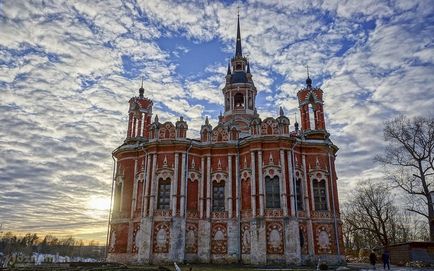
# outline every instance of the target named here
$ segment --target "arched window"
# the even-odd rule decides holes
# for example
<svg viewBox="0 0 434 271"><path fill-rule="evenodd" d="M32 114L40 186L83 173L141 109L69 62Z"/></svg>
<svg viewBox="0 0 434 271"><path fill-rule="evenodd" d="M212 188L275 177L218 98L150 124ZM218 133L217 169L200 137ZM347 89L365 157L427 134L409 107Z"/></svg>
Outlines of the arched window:
<svg viewBox="0 0 434 271"><path fill-rule="evenodd" d="M309 104L308 106L309 122L310 129L313 130L316 128L315 121L315 113L314 108L312 104Z"/></svg>
<svg viewBox="0 0 434 271"><path fill-rule="evenodd" d="M236 95L235 93L234 100L234 107L235 109L240 108L244 108L244 97L242 93L237 93Z"/></svg>
<svg viewBox="0 0 434 271"><path fill-rule="evenodd" d="M278 176L273 176L275 177L271 178L267 175L265 179L266 187L266 208L280 208L280 195L279 180Z"/></svg>
<svg viewBox="0 0 434 271"><path fill-rule="evenodd" d="M224 194L225 187L224 182L218 182L220 183L214 182L213 181L213 186L212 211L225 211L225 192Z"/></svg>
<svg viewBox="0 0 434 271"><path fill-rule="evenodd" d="M297 210L301 210L300 211L304 210L303 205L302 181L302 179L301 178L297 178L296 181L296 186L295 190L296 192Z"/></svg>
<svg viewBox="0 0 434 271"><path fill-rule="evenodd" d="M170 180L168 177L166 180L160 179L158 185L158 194L157 209L162 210L168 210L170 207L170 193L171 185Z"/></svg>
<svg viewBox="0 0 434 271"><path fill-rule="evenodd" d="M313 179L313 190L314 200L315 210L322 211L324 211L328 210L327 203L326 185L326 181L323 179L321 180Z"/></svg>

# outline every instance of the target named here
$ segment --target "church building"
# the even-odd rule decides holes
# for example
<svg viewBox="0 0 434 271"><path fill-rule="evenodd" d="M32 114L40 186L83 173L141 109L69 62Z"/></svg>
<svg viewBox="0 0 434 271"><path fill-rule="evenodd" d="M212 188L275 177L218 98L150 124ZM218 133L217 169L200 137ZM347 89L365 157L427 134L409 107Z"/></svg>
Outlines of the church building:
<svg viewBox="0 0 434 271"><path fill-rule="evenodd" d="M314 86L308 75L305 87L298 91L300 122L290 126L290 121L281 108L278 116L259 117L256 108L257 92L248 60L242 52L239 17L235 53L228 67L222 94L224 101L224 113L220 114L218 123L214 126L205 118L198 138L187 138L188 124L181 116L175 123L159 119L152 111L154 101L145 97L143 86L139 89L139 96L129 99L128 126L125 142L113 151L115 165L112 194L112 209L109 223L108 246L108 260L127 263L147 263L156 264L165 262L240 263L264 265L269 263L300 264L321 260L335 263L343 260L342 227L340 216L335 165L337 148L329 138L324 117L323 90Z"/></svg>

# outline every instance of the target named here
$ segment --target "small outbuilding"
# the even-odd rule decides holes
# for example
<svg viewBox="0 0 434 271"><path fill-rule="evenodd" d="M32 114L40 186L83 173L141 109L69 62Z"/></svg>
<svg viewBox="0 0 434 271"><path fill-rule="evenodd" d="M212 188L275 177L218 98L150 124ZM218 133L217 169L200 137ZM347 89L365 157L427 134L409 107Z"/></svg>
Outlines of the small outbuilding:
<svg viewBox="0 0 434 271"><path fill-rule="evenodd" d="M410 241L412 242L398 243L400 244L390 245L388 248L390 255L391 263L397 265L402 265L411 262L420 261L429 264L434 264L434 242L416 241Z"/></svg>

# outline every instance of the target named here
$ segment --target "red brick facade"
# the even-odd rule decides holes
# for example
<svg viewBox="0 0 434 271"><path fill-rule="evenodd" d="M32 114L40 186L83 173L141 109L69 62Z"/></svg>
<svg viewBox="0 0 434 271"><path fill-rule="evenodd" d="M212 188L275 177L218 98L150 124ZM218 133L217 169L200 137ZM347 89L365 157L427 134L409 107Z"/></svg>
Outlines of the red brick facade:
<svg viewBox="0 0 434 271"><path fill-rule="evenodd" d="M128 130L125 142L113 152L116 163L113 198L113 209L110 222L109 245L109 260L132 262L190 261L195 262L241 262L262 264L270 262L299 263L316 260L318 256L331 261L339 261L343 252L338 196L336 184L335 155L338 149L330 140L324 121L323 90L313 87L309 77L306 86L298 92L301 126L294 124L295 129L290 129L290 122L281 109L279 116L261 119L255 109L256 88L253 82L248 61L241 53L240 32L238 31L237 50L228 69L225 86L222 91L225 102L224 111L214 128L206 118L197 139L187 138L188 125L181 117L175 124L168 122L161 123L152 113L153 102L143 96L143 87L139 96L130 100Z"/></svg>

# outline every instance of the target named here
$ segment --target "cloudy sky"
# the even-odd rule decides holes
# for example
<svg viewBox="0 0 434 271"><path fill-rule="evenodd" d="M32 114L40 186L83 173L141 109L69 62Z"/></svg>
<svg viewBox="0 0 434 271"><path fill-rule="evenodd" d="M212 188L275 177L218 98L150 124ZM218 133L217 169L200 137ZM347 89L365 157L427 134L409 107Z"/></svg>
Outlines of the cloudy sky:
<svg viewBox="0 0 434 271"><path fill-rule="evenodd" d="M114 1L57 1L0 0L0 222L5 230L71 235L77 238L105 240L107 214L104 207L109 199L113 162L110 153L126 138L128 99L137 94L142 75L144 80L145 95L154 101L154 110L162 121L174 121L181 115L189 122L189 137L196 137L205 117L210 116L214 126L223 103L221 92L228 60L233 55L235 42L237 5L240 11L243 52L250 59L253 78L259 91L257 102L261 117L276 116L281 105L293 123L297 108L296 93L304 84L308 63L314 84L324 89L327 126L334 142L340 147L336 163L342 200L357 180L381 177L381 170L373 161L374 154L380 153L383 145L382 123L400 114L412 116L433 114L434 92L434 6L431 0L293 1L254 0L241 2L136 0Z"/></svg>

